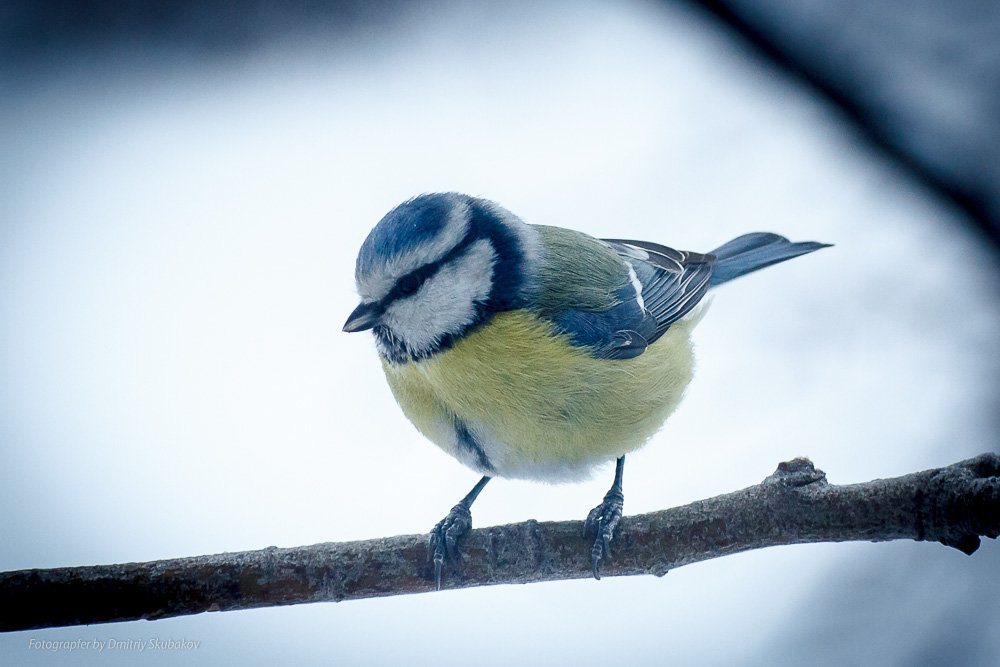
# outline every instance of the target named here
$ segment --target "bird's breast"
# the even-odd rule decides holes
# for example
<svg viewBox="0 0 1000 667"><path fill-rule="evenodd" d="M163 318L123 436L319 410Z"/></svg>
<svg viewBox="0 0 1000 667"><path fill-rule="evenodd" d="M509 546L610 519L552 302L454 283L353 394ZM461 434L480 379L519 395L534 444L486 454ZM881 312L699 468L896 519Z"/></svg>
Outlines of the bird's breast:
<svg viewBox="0 0 1000 667"><path fill-rule="evenodd" d="M452 347L423 361L395 365L382 360L388 381L403 411L424 435L477 471L498 476L556 481L584 477L590 468L640 447L654 434L678 404L692 374L692 355L689 334L692 323L678 322L640 356L624 360L597 359L555 331L547 321L524 309L497 314L492 320L455 343Z"/></svg>

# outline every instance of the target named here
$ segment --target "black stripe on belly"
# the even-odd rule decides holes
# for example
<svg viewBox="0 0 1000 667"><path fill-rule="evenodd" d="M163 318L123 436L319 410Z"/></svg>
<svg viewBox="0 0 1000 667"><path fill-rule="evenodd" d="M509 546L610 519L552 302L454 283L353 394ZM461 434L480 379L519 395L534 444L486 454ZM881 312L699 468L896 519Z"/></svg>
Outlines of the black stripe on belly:
<svg viewBox="0 0 1000 667"><path fill-rule="evenodd" d="M493 472L494 468L488 457L482 447L468 427L461 419L456 418L455 423L458 445L476 457L479 464L485 471Z"/></svg>

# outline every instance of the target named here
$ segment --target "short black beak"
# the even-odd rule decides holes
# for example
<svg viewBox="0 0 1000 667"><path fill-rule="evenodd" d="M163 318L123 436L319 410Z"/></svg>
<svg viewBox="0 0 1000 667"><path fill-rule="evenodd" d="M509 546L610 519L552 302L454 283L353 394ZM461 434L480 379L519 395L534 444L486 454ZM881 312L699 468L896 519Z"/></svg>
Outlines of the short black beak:
<svg viewBox="0 0 1000 667"><path fill-rule="evenodd" d="M343 331L348 332L357 332L371 329L377 324L382 312L382 308L378 302L360 304L351 314L343 327Z"/></svg>

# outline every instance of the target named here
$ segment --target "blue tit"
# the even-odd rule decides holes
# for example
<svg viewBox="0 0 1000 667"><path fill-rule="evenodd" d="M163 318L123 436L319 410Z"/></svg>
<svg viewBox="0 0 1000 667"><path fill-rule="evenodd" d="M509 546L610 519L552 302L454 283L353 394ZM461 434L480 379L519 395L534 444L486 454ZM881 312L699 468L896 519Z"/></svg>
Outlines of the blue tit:
<svg viewBox="0 0 1000 667"><path fill-rule="evenodd" d="M590 556L596 579L623 511L622 475L625 455L643 446L674 411L692 377L691 331L699 319L699 304L710 289L745 274L827 246L816 242L794 243L772 232L742 235L706 254L680 251L651 242L595 238L570 229L528 224L492 201L456 193L418 195L394 208L370 231L357 256L355 277L361 303L343 326L346 332L372 330L387 382L403 412L425 437L483 477L432 531L429 539L438 585L445 559L457 561L459 540L471 527L470 506L492 477L558 482L584 479L593 467L616 460L614 485L585 521L584 536L594 538Z"/></svg>

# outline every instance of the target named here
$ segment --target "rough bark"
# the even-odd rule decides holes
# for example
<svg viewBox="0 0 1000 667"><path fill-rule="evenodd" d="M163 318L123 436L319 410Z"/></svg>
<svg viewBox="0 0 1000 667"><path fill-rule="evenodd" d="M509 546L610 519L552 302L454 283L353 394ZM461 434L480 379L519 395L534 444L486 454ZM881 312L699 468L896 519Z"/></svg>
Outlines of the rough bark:
<svg viewBox="0 0 1000 667"><path fill-rule="evenodd" d="M827 484L825 474L804 458L784 463L759 485L685 506L621 519L614 544L614 553L602 570L606 576L645 574L661 575L682 565L768 546L815 542L913 540L937 541L970 554L978 548L980 535L996 538L1000 530L1000 455L986 454L953 465L895 478L841 486ZM433 591L435 582L424 535L409 535L344 543L328 543L296 548L276 548L151 562L0 573L0 627L2 631L168 617L198 613L322 601L335 601ZM464 539L462 572L450 571L441 586L453 588L591 577L589 545L582 540L580 521L544 522L531 521L474 530Z"/></svg>

